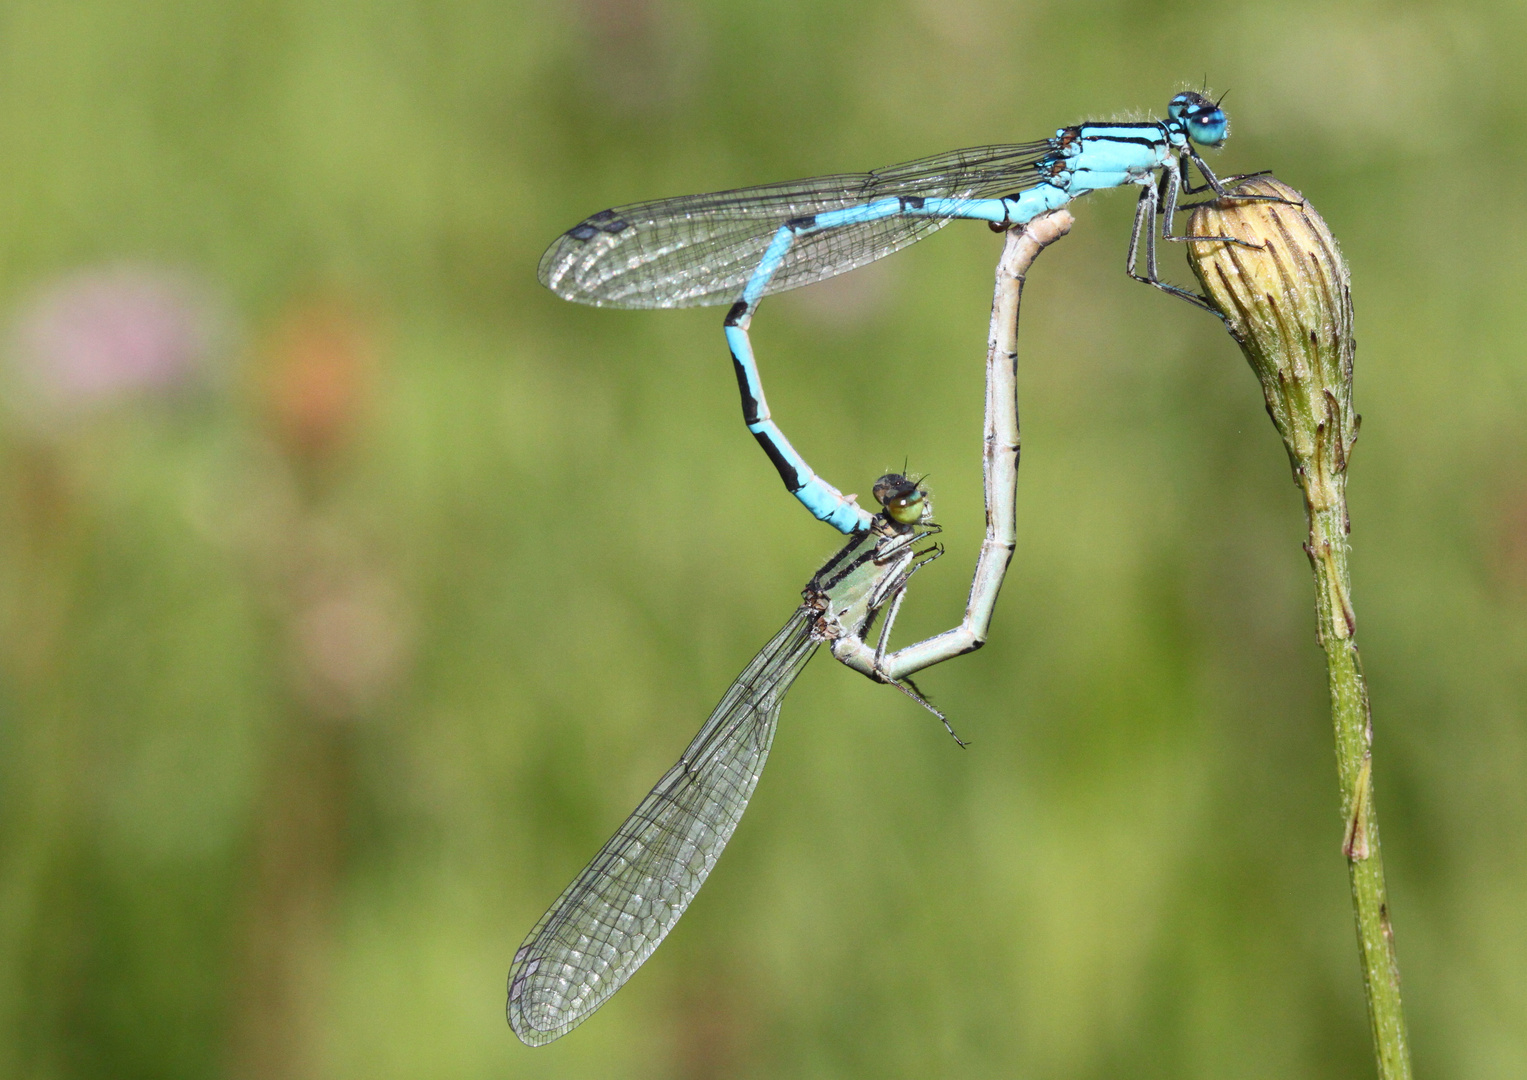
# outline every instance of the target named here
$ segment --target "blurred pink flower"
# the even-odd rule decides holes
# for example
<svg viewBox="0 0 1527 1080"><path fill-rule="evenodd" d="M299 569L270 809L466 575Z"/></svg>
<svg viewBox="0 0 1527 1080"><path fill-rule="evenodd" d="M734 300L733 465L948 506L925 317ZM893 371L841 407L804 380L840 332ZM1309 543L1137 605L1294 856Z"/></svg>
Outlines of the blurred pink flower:
<svg viewBox="0 0 1527 1080"><path fill-rule="evenodd" d="M209 356L218 343L224 322L206 289L181 276L156 267L129 265L81 270L49 282L22 303L15 321L11 351L23 407L40 406L52 412L70 412L105 405L126 397L179 390L197 382Z"/></svg>

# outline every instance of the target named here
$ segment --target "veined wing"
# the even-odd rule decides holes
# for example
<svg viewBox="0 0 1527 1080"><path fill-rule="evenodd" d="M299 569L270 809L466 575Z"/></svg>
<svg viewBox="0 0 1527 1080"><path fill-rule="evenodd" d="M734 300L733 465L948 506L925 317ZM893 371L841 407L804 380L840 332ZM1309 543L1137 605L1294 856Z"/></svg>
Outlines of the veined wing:
<svg viewBox="0 0 1527 1080"><path fill-rule="evenodd" d="M818 646L811 634L814 612L803 606L739 675L686 751L535 926L515 956L509 974L508 1017L514 1032L527 1044L540 1045L556 1039L580 1023L626 982L676 923L705 880L741 818L766 761L785 694Z"/></svg>
<svg viewBox="0 0 1527 1080"><path fill-rule="evenodd" d="M626 308L682 307L726 303L736 300L780 226L790 219L898 196L968 198L997 197L1030 187L1038 179L1037 164L1054 146L1051 140L1038 142L962 149L866 173L836 175L628 205L596 213L558 238L543 255L538 270L539 280L562 298L599 306ZM944 226L948 217L896 216L799 236L764 292L775 293L815 282L879 259Z"/></svg>

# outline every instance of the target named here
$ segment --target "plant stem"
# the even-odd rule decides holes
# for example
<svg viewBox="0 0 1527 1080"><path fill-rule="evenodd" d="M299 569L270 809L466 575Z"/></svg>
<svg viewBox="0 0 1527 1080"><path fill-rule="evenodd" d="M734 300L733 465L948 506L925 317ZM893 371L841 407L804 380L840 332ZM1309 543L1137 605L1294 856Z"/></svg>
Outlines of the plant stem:
<svg viewBox="0 0 1527 1080"><path fill-rule="evenodd" d="M1342 850L1347 859L1364 986L1380 1080L1411 1080L1411 1069L1395 947L1389 913L1374 796L1371 710L1357 648L1348 563L1350 526L1345 491L1347 465L1361 422L1352 407L1353 340L1349 273L1328 227L1297 191L1270 177L1255 177L1234 188L1234 195L1263 197L1261 202L1226 199L1199 208L1190 219L1189 235L1238 238L1244 243L1200 242L1189 244L1191 265L1262 384L1268 412L1282 438L1304 500L1308 529L1307 552L1316 582L1317 639L1326 656L1344 827Z"/></svg>
<svg viewBox="0 0 1527 1080"><path fill-rule="evenodd" d="M1371 713L1366 683L1354 637L1355 619L1350 596L1344 472L1325 485L1310 471L1311 483L1303 485L1310 536L1306 545L1316 585L1317 637L1326 657L1341 801L1346 817L1343 850L1347 860L1364 983L1379 1075L1384 1080L1410 1080L1411 1070L1401 994L1400 977L1388 905L1373 786Z"/></svg>

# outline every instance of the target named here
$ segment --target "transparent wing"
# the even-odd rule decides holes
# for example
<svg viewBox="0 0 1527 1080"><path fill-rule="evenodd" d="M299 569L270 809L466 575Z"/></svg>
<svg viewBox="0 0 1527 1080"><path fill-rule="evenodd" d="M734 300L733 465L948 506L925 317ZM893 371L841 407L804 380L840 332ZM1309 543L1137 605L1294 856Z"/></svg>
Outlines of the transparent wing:
<svg viewBox="0 0 1527 1080"><path fill-rule="evenodd" d="M580 1023L626 982L676 923L705 880L740 819L767 759L784 695L818 646L811 634L813 613L802 607L740 674L686 751L536 925L515 955L509 974L508 1019L514 1031L527 1044L540 1045L556 1039Z"/></svg>
<svg viewBox="0 0 1527 1080"><path fill-rule="evenodd" d="M558 238L544 254L537 270L540 281L562 298L599 306L638 308L698 306L734 302L781 224L791 219L895 196L977 198L1011 194L1038 181L1037 164L1054 146L1049 140L955 151L867 173L836 175L628 205L596 213ZM800 236L764 292L776 293L831 277L885 256L944 226L949 218L897 216Z"/></svg>

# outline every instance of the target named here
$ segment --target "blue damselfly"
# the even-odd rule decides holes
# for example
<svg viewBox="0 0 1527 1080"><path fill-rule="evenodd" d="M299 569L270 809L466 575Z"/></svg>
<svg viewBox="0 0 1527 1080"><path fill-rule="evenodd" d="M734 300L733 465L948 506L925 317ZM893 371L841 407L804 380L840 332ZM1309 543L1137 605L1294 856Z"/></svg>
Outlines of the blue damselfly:
<svg viewBox="0 0 1527 1080"><path fill-rule="evenodd" d="M1228 240L1232 237L1189 237L1171 231L1181 192L1227 194L1224 185L1200 158L1195 146L1219 147L1228 135L1228 119L1217 102L1190 90L1172 98L1164 121L1092 123L1058 129L1054 137L1033 142L958 150L866 173L842 174L627 205L598 212L562 234L544 254L539 266L540 281L564 299L606 307L653 308L730 304L724 324L747 423L791 492L818 518L847 533L866 528L871 514L814 473L770 415L747 331L762 296L817 282L878 259L928 235L954 219L983 220L997 229L1024 224L1093 190L1138 185L1141 191L1125 264L1130 277L1202 305L1202 297L1159 279L1155 240ZM1195 188L1189 182L1189 164L1197 168L1205 182ZM1145 246L1145 273L1138 272L1142 238Z"/></svg>

